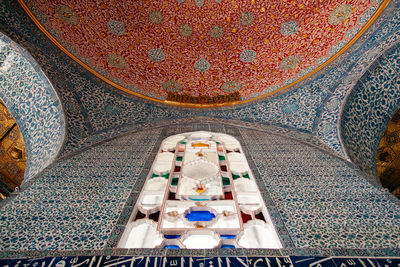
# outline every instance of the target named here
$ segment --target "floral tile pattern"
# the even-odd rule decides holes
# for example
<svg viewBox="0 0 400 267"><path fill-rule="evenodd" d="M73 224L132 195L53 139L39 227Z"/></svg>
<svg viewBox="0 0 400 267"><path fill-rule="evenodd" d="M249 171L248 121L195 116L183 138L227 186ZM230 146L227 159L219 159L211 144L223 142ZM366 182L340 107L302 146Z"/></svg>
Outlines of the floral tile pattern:
<svg viewBox="0 0 400 267"><path fill-rule="evenodd" d="M266 134L256 130L240 130L241 136L251 154L252 159L279 214L296 248L357 248L396 247L400 239L399 215L397 214L400 210L399 201L383 190L379 190L366 181L364 175L353 166L345 161L331 156L309 146L305 146L293 140ZM379 237L385 237L378 241Z"/></svg>
<svg viewBox="0 0 400 267"><path fill-rule="evenodd" d="M5 103L8 108L15 119L22 133L27 153L27 164L24 179L25 182L37 174L50 164L56 157L64 141L65 129L65 120L61 103L54 89L37 64L29 54L6 36L0 32L0 97Z"/></svg>
<svg viewBox="0 0 400 267"><path fill-rule="evenodd" d="M81 153L58 162L36 179L32 185L2 204L0 220L0 246L4 256L10 251L51 250L55 251L76 250L100 250L104 252L115 247L123 231L160 144L165 137L182 132L199 130L218 131L233 135L241 142L263 195L264 200L285 248L299 249L304 248L326 249L333 248L355 249L396 248L400 238L400 206L397 199L387 192L379 190L366 181L362 173L349 163L328 153L293 139L264 130L255 130L222 123L202 122L168 126L132 133L93 147ZM224 251L225 255L237 255L235 251ZM317 253L310 251L293 251L293 253Z"/></svg>
<svg viewBox="0 0 400 267"><path fill-rule="evenodd" d="M345 147L351 160L357 164L367 173L372 177L377 177L377 169L376 164L377 158L377 151L380 139L383 134L390 119L400 107L400 78L398 74L400 71L400 44L397 45L385 52L368 70L357 83L355 87L348 97L345 105L343 109L343 114L340 122L341 126L342 139Z"/></svg>
<svg viewBox="0 0 400 267"><path fill-rule="evenodd" d="M275 124L291 128L297 128L303 131L312 132L328 146L343 155L343 149L339 140L337 127L339 110L345 95L351 88L348 83L339 83L348 75L350 66L358 67L353 72L361 73L370 63L371 57L363 57L367 53L378 54L383 50L376 49L376 44L390 44L399 37L396 33L396 28L399 24L399 3L391 2L378 20L366 33L367 38L358 40L363 46L356 45L338 59L342 64L337 63L326 68L310 81L301 83L292 90L280 96L269 98L254 104L241 107L216 110L204 110L200 111L192 110L170 109L166 107L138 101L136 99L118 94L109 86L94 78L90 73L79 71L80 67L52 45L47 40L34 25L20 23L27 16L16 3L7 1L3 1L0 7L2 22L2 30L7 33L12 34L14 38L23 43L39 63L59 93L64 105L68 120L68 126L67 139L63 151L65 155L112 136L117 132L132 125L148 125L157 121L174 119L180 117L208 116L262 123ZM27 38L34 43L26 42ZM361 61L360 65L353 65Z"/></svg>
<svg viewBox="0 0 400 267"><path fill-rule="evenodd" d="M400 11L399 13L400 3L392 2L371 27L358 41L351 49L341 56L345 59L340 65L338 64L333 66L337 72L341 71L347 74L339 79L332 94L322 102L323 104L318 113L318 117L314 123L314 130L318 138L334 150L339 152L344 153L343 145L340 138L347 138L342 134L339 139L340 132L339 127L341 118L340 117L347 96L353 90L358 90L356 84L370 67L372 62L376 62L375 65L384 63L377 60L380 56L400 41ZM361 138L360 147L364 146L366 141L369 137ZM358 137L351 140L358 141Z"/></svg>
<svg viewBox="0 0 400 267"><path fill-rule="evenodd" d="M327 147L345 157L345 152L339 134L340 112L347 95L361 76L380 55L400 40L399 30L400 20L400 1L391 1L383 13L358 41L330 65L312 77L298 84L289 91L278 94L247 105L242 105L232 108L210 109L199 110L172 108L162 105L158 105L116 92L113 87L103 82L82 68L57 48L32 24L27 21L27 15L15 1L4 0L0 4L0 30L25 47L40 65L59 95L65 109L67 129L65 144L62 153L63 157L69 155L92 145L133 129L142 129L158 124L179 123L181 119L201 117L214 118L218 120L230 120L235 123L239 121L263 127L267 125L281 126L280 132L287 132L291 129L297 129L297 138L301 140L305 136L314 135L318 139L313 139L312 143ZM127 30L119 23L113 22L106 24L107 28L118 36ZM220 85L228 92L244 86L231 79ZM288 35L297 28L292 22L278 29ZM171 80L165 87L180 92L181 86ZM252 16L248 14L239 17L242 26L252 21ZM361 142L358 147L371 146L367 142L368 138L353 139ZM150 54L157 61L163 58L159 50ZM186 35L194 30L184 26L179 34ZM356 30L347 34L354 37ZM386 64L384 60L376 64ZM311 67L302 71L312 71ZM316 60L321 63L326 59ZM40 21L47 20L41 16ZM57 31L52 34L57 37ZM373 149L367 148L373 154ZM39 16L40 12L33 11ZM138 90L134 86L131 90Z"/></svg>
<svg viewBox="0 0 400 267"><path fill-rule="evenodd" d="M160 130L150 130L120 138L100 146L93 147L88 151L66 160L57 163L42 175L27 189L1 207L0 223L2 230L0 236L0 250L59 250L100 249L104 248L131 192L135 185L148 157L160 135Z"/></svg>

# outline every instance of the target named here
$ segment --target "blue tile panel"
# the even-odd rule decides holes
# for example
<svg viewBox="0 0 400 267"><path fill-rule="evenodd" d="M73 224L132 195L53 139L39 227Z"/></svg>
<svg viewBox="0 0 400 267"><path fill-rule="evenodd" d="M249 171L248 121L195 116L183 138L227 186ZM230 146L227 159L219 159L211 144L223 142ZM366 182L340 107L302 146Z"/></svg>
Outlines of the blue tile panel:
<svg viewBox="0 0 400 267"><path fill-rule="evenodd" d="M392 1L385 10L370 28L362 35L358 41L329 67L334 68L336 72L342 72L343 74L339 76L331 95L324 100L319 108L317 117L314 122L314 126L313 131L319 139L334 150L344 154L343 145L340 141L340 119L341 111L346 100L346 97L356 84L357 82L368 69L372 63L378 59L380 55L400 41L400 2L396 1Z"/></svg>
<svg viewBox="0 0 400 267"><path fill-rule="evenodd" d="M57 163L35 180L33 184L3 204L0 209L0 250L5 256L9 252L44 250L62 251L69 250L105 250L115 247L123 231L160 144L165 137L182 132L201 130L223 132L238 138L242 145L272 219L286 248L345 249L396 249L400 241L400 206L397 200L390 194L380 190L368 183L358 169L347 162L321 150L290 138L273 134L268 131L256 130L218 123L186 123L178 125L132 133L93 147L81 153Z"/></svg>
<svg viewBox="0 0 400 267"><path fill-rule="evenodd" d="M59 99L54 89L37 64L30 55L7 37L0 32L0 97L4 102L15 119L22 133L27 153L27 163L24 180L25 182L37 174L51 163L56 157L63 143L65 134L65 124L63 110Z"/></svg>
<svg viewBox="0 0 400 267"><path fill-rule="evenodd" d="M386 49L399 39L399 27L400 1L392 1L380 17L357 43L330 65L308 79L282 93L248 104L229 108L198 110L189 110L157 104L123 94L86 71L57 48L31 23L22 9L15 1L3 0L0 4L0 29L31 52L53 84L65 106L68 123L68 132L62 155L67 155L95 143L109 138L119 131L133 126L142 127L158 122L201 116L211 117L221 119L231 119L262 124L281 126L290 129L297 129L301 134L305 132L313 134L334 151L344 156L344 151L340 141L338 127L340 109L347 94L372 62Z"/></svg>
<svg viewBox="0 0 400 267"><path fill-rule="evenodd" d="M377 157L377 151L380 140L390 119L400 107L400 44L397 45L385 52L365 73L348 96L346 103L343 109L341 120L341 131L343 143L350 158L353 162L360 166L363 171L370 175L372 179L377 176L377 169L376 165Z"/></svg>
<svg viewBox="0 0 400 267"><path fill-rule="evenodd" d="M390 194L373 187L356 167L345 161L293 140L282 137L278 137L254 130L240 130L244 142L259 173L262 178L276 208L276 215L281 217L296 248L364 248L387 247L396 248L400 241L400 209L399 202Z"/></svg>
<svg viewBox="0 0 400 267"><path fill-rule="evenodd" d="M32 185L5 204L0 210L0 250L59 250L100 249L104 247L135 184L155 143L159 139L160 129L130 135L90 149L72 158L58 162L36 180Z"/></svg>

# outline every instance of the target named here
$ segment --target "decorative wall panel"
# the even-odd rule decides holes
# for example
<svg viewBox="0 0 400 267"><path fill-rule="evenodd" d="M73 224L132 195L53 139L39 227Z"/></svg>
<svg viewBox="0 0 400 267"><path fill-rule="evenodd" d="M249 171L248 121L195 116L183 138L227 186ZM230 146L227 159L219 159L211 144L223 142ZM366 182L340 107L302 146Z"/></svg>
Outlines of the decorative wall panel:
<svg viewBox="0 0 400 267"><path fill-rule="evenodd" d="M64 250L97 249L105 248L107 242L124 206L136 199L129 199L129 195L139 180L140 174L146 167L146 159L150 156L154 146L160 135L160 130L152 130L126 136L93 148L88 151L74 157L55 164L52 168L42 175L29 187L13 199L6 199L1 209L0 222L1 227L0 240L0 250Z"/></svg>
<svg viewBox="0 0 400 267"><path fill-rule="evenodd" d="M381 183L383 187L388 189L391 193L400 198L400 137L400 111L398 110L394 116L390 120L379 144L377 156L377 169L379 178Z"/></svg>
<svg viewBox="0 0 400 267"><path fill-rule="evenodd" d="M0 32L0 97L3 101L16 121L22 133L25 143L27 154L27 161L24 179L29 180L50 164L56 157L64 141L65 129L64 115L60 100L52 86L33 58L24 50Z"/></svg>
<svg viewBox="0 0 400 267"><path fill-rule="evenodd" d="M389 193L379 190L368 183L358 169L347 162L330 154L290 138L271 134L267 131L254 130L216 123L187 123L180 125L149 130L130 134L93 147L75 156L57 163L34 181L32 185L4 203L1 207L0 225L2 230L0 234L0 246L3 257L10 255L28 255L33 250L52 250L61 253L66 250L76 250L80 251L89 250L105 251L116 247L139 195L162 140L168 136L184 132L202 130L224 132L239 139L264 201L284 247L281 253L286 254L304 248L303 253L324 253L325 249L334 250L344 248L337 253L350 253L350 249L364 249L366 253L373 253L387 254L396 251L400 238L400 206L397 199ZM222 249L217 253L246 253L241 250ZM160 253L164 256L164 250L154 250L152 255ZM205 251L194 252L190 250L192 256ZM138 250L139 255L150 252ZM313 247L313 252L306 251Z"/></svg>
<svg viewBox="0 0 400 267"><path fill-rule="evenodd" d="M380 57L363 76L349 95L343 108L341 122L341 130L343 143L351 160L362 168L373 180L377 178L376 160L378 145L389 121L394 114L400 107L400 44L397 44Z"/></svg>

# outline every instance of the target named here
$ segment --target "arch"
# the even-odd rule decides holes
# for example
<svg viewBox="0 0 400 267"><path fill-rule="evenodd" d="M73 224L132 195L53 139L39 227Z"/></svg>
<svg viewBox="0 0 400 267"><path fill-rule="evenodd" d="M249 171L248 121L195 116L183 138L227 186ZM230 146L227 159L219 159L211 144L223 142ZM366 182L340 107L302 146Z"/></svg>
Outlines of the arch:
<svg viewBox="0 0 400 267"><path fill-rule="evenodd" d="M29 53L2 33L0 31L0 97L3 101L16 121L21 130L25 144L27 153L27 164L24 176L23 184L36 175L55 160L64 142L65 128L65 118L61 103L54 89L47 78Z"/></svg>
<svg viewBox="0 0 400 267"><path fill-rule="evenodd" d="M243 150L238 140L232 136L224 133L217 133L205 131L197 131L173 135L163 140L132 213L124 233L119 244L122 248L215 248L264 248L275 249L282 248L281 242L275 229Z"/></svg>
<svg viewBox="0 0 400 267"><path fill-rule="evenodd" d="M352 162L359 166L364 172L368 174L371 182L375 184L380 184L377 174L376 160L379 142L386 128L387 124L396 111L400 108L400 78L398 74L400 71L400 43L397 43L376 60L361 78L349 94L343 107L340 122L340 129L341 137L345 150Z"/></svg>

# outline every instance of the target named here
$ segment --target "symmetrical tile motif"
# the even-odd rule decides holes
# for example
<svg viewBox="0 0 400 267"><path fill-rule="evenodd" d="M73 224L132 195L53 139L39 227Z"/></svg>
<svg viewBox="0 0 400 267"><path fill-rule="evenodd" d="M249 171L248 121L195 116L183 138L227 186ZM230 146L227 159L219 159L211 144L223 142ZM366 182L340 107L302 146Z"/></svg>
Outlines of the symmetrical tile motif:
<svg viewBox="0 0 400 267"><path fill-rule="evenodd" d="M5 258L13 250L18 256L21 251L42 250L51 250L61 252L67 250L94 250L104 252L115 247L123 231L161 142L165 137L182 132L202 130L226 133L236 137L241 143L275 226L286 250L281 251L282 255L291 255L299 253L302 247L307 255L321 255L323 249L332 249L343 248L339 253L351 253L350 249L396 249L400 240L400 206L393 196L372 186L354 166L343 160L323 151L293 139L273 134L267 131L255 130L217 123L205 123L188 123L132 133L91 148L75 156L56 163L30 186L3 204L1 208L0 225L0 247ZM236 255L241 251L221 250L217 253ZM145 255L146 250L138 250L139 255ZM313 247L316 251L307 251Z"/></svg>
<svg viewBox="0 0 400 267"><path fill-rule="evenodd" d="M197 7L193 1L178 2L136 1L124 3L117 2L98 5L90 1L67 0L61 4L56 1L30 0L25 2L46 30L50 32L57 41L89 67L117 84L134 92L160 100L166 99L167 92L162 84L169 81L177 82L181 88L179 95L189 96L178 100L191 103L198 97L207 98L222 96L213 100L217 103L223 103L226 92L222 89L223 84L233 79L243 85L238 92L243 99L250 99L276 90L305 76L308 69L314 69L325 62L351 40L353 33L358 32L367 22L378 8L382 0L353 0L329 2L286 2L271 0L267 3L252 1L202 1Z"/></svg>
<svg viewBox="0 0 400 267"><path fill-rule="evenodd" d="M387 124L393 115L400 107L400 78L398 74L400 71L400 44L397 44L380 57L370 68L357 83L355 87L348 97L342 113L341 126L342 139L345 147L350 159L357 164L367 173L372 177L377 177L376 159L379 142L386 128Z"/></svg>
<svg viewBox="0 0 400 267"><path fill-rule="evenodd" d="M22 133L27 153L27 164L24 178L26 182L50 164L56 157L64 141L65 129L64 115L61 103L54 89L37 64L26 51L25 51L3 34L0 32L0 97L8 108L15 119Z"/></svg>
<svg viewBox="0 0 400 267"><path fill-rule="evenodd" d="M261 124L273 124L301 130L300 134L306 132L313 133L325 144L343 155L343 151L339 138L339 133L337 128L339 112L345 95L353 86L352 80L357 80L368 67L371 61L378 57L381 52L399 39L399 26L400 2L392 1L383 13L358 42L332 64L308 80L303 82L290 91L252 104L238 107L214 110L200 110L172 109L167 107L144 102L115 92L112 87L95 78L51 44L49 40L33 25L26 22L26 14L16 2L5 0L0 3L1 30L10 35L18 42L23 44L35 57L57 90L64 105L68 121L68 130L63 155L67 155L94 143L104 140L133 125L137 127L145 127L156 122L171 121L177 118L200 116L240 120L248 122L257 122Z"/></svg>
<svg viewBox="0 0 400 267"><path fill-rule="evenodd" d="M345 161L295 141L284 138L266 134L255 130L240 130L243 139L262 178L274 204L281 217L291 239L297 248L365 248L388 247L396 248L400 240L400 207L397 200L390 194L375 188L365 180L362 173Z"/></svg>
<svg viewBox="0 0 400 267"><path fill-rule="evenodd" d="M128 198L143 169L146 169L145 163L151 152L155 143L159 138L160 130L151 130L129 135L95 147L72 158L56 163L53 167L38 178L32 185L12 199L6 200L1 208L0 217L0 250L60 250L103 249L108 240L122 210L129 200Z"/></svg>
<svg viewBox="0 0 400 267"><path fill-rule="evenodd" d="M51 81L64 104L68 126L67 136L62 155L66 155L126 131L133 126L142 129L156 123L173 123L179 118L190 118L199 116L258 123L259 124L278 125L291 129L299 129L298 135L309 133L314 134L324 144L343 156L344 152L339 136L339 114L346 95L369 66L382 53L400 39L400 1L391 1L384 12L361 38L331 65L289 91L248 105L238 106L234 108L197 110L175 109L149 103L118 93L111 87L85 71L57 48L33 25L27 22L26 14L15 1L3 0L0 4L0 29L26 48L35 58ZM122 27L111 29L120 33ZM354 36L355 32L348 34Z"/></svg>

